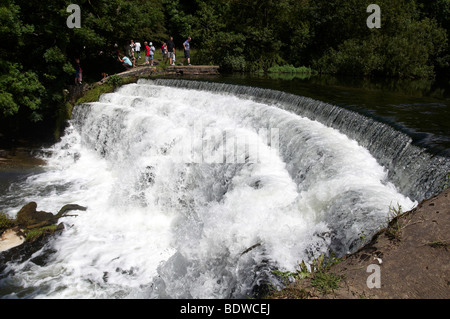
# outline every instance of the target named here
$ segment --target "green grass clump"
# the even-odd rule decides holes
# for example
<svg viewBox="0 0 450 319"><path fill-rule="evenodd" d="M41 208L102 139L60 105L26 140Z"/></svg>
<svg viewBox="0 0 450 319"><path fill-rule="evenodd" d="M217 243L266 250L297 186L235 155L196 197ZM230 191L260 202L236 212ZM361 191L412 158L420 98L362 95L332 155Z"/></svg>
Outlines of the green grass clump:
<svg viewBox="0 0 450 319"><path fill-rule="evenodd" d="M391 205L389 207L389 217L388 217L390 221L386 230L386 235L392 240L400 240L401 236L401 231L403 227L400 223L399 219L402 214L404 213L402 207L397 202L397 207L395 207Z"/></svg>
<svg viewBox="0 0 450 319"><path fill-rule="evenodd" d="M320 272L315 273L312 279L311 280L311 285L316 288L323 294L327 294L339 288L339 282L341 281L342 277L333 273L327 272L318 271Z"/></svg>
<svg viewBox="0 0 450 319"><path fill-rule="evenodd" d="M54 233L57 230L58 226L56 225L49 225L51 226L40 227L42 228L31 229L26 231L26 235L25 240L31 242L32 242L41 237L41 236L45 236L45 235Z"/></svg>
<svg viewBox="0 0 450 319"><path fill-rule="evenodd" d="M300 280L310 278L312 286L319 290L323 294L327 294L339 288L339 283L342 279L342 277L329 271L332 266L340 262L342 259L336 257L333 252L330 257L325 257L323 254L316 258L308 265L303 261L299 265L295 272L282 272L278 270L273 271L273 273L281 278L286 285L295 280ZM299 298L305 298L310 295L303 289L299 290L287 288L290 296L295 296Z"/></svg>
<svg viewBox="0 0 450 319"><path fill-rule="evenodd" d="M13 218L12 220L6 213L0 212L0 233L9 228L13 226L14 224Z"/></svg>
<svg viewBox="0 0 450 319"><path fill-rule="evenodd" d="M105 83L95 85L91 88L79 99L76 101L75 105L86 103L97 102L102 94L111 93L119 86L131 83L136 82L137 78L132 76L128 77L121 77L117 75L112 75L108 77Z"/></svg>
<svg viewBox="0 0 450 319"><path fill-rule="evenodd" d="M115 88L114 87L113 85L106 83L102 85L98 85L90 89L79 99L76 101L75 105L86 103L95 102L99 100L99 98L102 94L109 93L113 92Z"/></svg>

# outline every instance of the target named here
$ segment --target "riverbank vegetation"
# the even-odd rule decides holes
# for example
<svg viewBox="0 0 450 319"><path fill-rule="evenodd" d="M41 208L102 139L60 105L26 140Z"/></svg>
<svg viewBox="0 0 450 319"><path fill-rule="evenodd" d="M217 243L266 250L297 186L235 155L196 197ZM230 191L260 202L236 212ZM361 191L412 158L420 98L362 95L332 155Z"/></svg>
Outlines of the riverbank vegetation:
<svg viewBox="0 0 450 319"><path fill-rule="evenodd" d="M117 60L115 44L123 52L129 40L152 41L158 51L162 42L173 36L177 47L177 62L183 58L182 43L188 35L192 37L191 47L196 49L192 62L196 64L218 64L223 71L254 72L271 72L274 68L295 70L302 67L321 73L408 78L430 77L450 73L450 56L448 42L450 23L450 0L427 1L421 0L377 0L381 9L381 28L369 29L365 23L370 14L365 10L372 1L350 0L331 1L281 0L236 1L232 0L143 0L79 1L81 16L81 28L68 28L66 22L68 16L67 8L71 0L29 2L24 0L4 0L0 6L0 34L2 41L0 52L0 137L9 138L22 134L35 137L51 132L53 126L65 109L67 103L64 88L74 84L75 58L80 58L83 71L83 81L99 81L104 73L112 74L122 71L122 66Z"/></svg>
<svg viewBox="0 0 450 319"><path fill-rule="evenodd" d="M6 214L1 211L0 212L0 236L3 232L3 231L13 226L13 220Z"/></svg>
<svg viewBox="0 0 450 319"><path fill-rule="evenodd" d="M279 291L274 290L266 296L266 298L273 299L307 299L313 295L310 292L303 288L294 288L290 286L290 282L297 282L306 283L318 290L321 294L325 295L339 288L339 284L343 278L329 271L332 267L343 260L332 254L326 257L323 254L318 257L313 259L311 263L307 266L304 261L299 264L295 272L283 272L276 270L272 273L281 278L286 288Z"/></svg>
<svg viewBox="0 0 450 319"><path fill-rule="evenodd" d="M92 85L75 103L75 105L85 103L94 102L98 101L101 95L106 93L110 93L114 91L118 87L122 85L132 83L137 81L137 78L131 77L127 77L123 78L116 75L112 75L101 85L97 83Z"/></svg>

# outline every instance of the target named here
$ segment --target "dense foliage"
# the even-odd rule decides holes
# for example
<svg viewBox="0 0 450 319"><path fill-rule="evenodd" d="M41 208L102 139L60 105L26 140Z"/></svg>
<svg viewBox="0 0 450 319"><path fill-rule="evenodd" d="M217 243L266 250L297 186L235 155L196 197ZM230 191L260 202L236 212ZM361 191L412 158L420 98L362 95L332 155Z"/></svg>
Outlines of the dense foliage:
<svg viewBox="0 0 450 319"><path fill-rule="evenodd" d="M80 58L84 77L93 80L98 80L102 72L113 73L121 68L113 52L116 42L122 49L131 38L157 37L162 38L166 36L164 25L164 9L161 1L101 0L81 0L75 2L81 7L81 28L67 28L66 21L70 14L66 8L75 1L65 0L0 0L0 36L2 43L0 51L0 135L11 138L18 134L32 136L44 136L52 133L56 121L66 114L65 88L69 85L74 84L75 58Z"/></svg>
<svg viewBox="0 0 450 319"><path fill-rule="evenodd" d="M73 0L0 0L0 35L2 42L0 49L0 133L4 134L33 127L33 123L51 123L61 116L65 103L64 88L74 83L74 58L80 57L84 76L91 80L98 80L103 72L112 74L121 68L116 59L114 45L124 48L129 40L153 41L156 47L172 34L179 49L186 36L192 36L191 46L196 49L195 64L219 64L224 70L241 71L266 71L276 66L289 65L294 68L306 66L323 73L399 77L425 77L450 73L450 56L448 46L450 22L450 0L369 0L337 0L333 1L287 0L83 0L75 2L81 7L81 28L70 29L66 25L67 7ZM381 7L381 28L368 29L366 22L369 15L365 9L373 2Z"/></svg>
<svg viewBox="0 0 450 319"><path fill-rule="evenodd" d="M253 70L262 68L266 70L275 64L291 64L298 67L304 65L325 73L392 76L397 77L425 77L432 76L438 71L449 70L448 36L450 0L440 0L431 2L407 0L381 0L377 1L347 0L326 1L292 0L234 1L220 0L215 2L195 1L196 12L191 33L201 51L202 62L207 62L212 58L212 62L234 70ZM369 15L366 11L367 5L375 2L381 7L381 29L368 29L366 22Z"/></svg>

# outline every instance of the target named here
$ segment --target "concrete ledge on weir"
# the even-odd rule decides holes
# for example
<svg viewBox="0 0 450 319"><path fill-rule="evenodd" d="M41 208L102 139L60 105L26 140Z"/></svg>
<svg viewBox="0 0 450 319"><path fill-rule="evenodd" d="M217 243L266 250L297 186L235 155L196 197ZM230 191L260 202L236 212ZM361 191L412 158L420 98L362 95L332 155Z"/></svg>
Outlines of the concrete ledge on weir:
<svg viewBox="0 0 450 319"><path fill-rule="evenodd" d="M158 68L154 66L147 66L139 65L129 70L114 74L122 78L133 77L139 78L142 77L144 78L156 75L181 76L185 76L190 78L205 77L211 76L212 77L220 75L219 70L219 66L207 65L191 65L186 66L182 65L174 66L168 66L165 68ZM66 92L68 100L74 103L90 89L97 85L101 85L108 81L109 76L93 84L74 85L68 86Z"/></svg>
<svg viewBox="0 0 450 319"><path fill-rule="evenodd" d="M138 66L129 70L115 74L121 77L130 77L128 76L144 77L153 75L157 74L174 75L219 75L219 66L201 65L195 65L185 66L179 65L181 66L168 66L164 69L157 69L156 67L148 66ZM102 83L107 79L105 79L99 82Z"/></svg>

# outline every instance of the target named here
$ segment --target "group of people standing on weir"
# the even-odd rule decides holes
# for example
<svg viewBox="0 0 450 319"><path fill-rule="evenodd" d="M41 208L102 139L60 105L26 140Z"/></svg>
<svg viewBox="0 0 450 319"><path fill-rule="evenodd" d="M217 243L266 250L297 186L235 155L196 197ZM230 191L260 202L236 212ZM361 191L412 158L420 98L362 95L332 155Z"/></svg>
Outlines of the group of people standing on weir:
<svg viewBox="0 0 450 319"><path fill-rule="evenodd" d="M156 49L152 42L145 41L143 45L138 41L131 40L127 42L122 51L118 44L114 44L114 50L111 54L105 55L103 50L98 52L98 57L103 56L103 61L107 55L113 60L119 62L126 71L137 66L152 66L157 65L162 62L167 65L176 65L176 47L172 35L167 42L162 42L160 48L162 57L161 61L154 58ZM82 85L83 73L81 66L80 58L76 57L73 65L75 70L74 77L74 85ZM184 65L187 60L187 65L191 65L190 48L191 37L188 37L183 43L184 56L178 65ZM112 70L106 66L102 64L103 65L98 67L101 69L101 75L103 79L109 76L109 74ZM112 73L121 72L116 70ZM142 56L144 60L142 64L142 60Z"/></svg>
<svg viewBox="0 0 450 319"><path fill-rule="evenodd" d="M156 49L152 42L145 41L142 46L139 41L130 40L125 47L125 54L122 54L117 44L115 45L116 53L119 63L120 61L127 70L136 66L136 60L141 60L142 56L144 56L144 61L143 65L153 66L160 63L154 59ZM167 42L163 42L161 46L161 50L163 62L170 65L176 65L176 48L172 35ZM188 37L183 43L184 56L180 64L183 65L187 59L187 65L191 65L190 46L191 37Z"/></svg>

